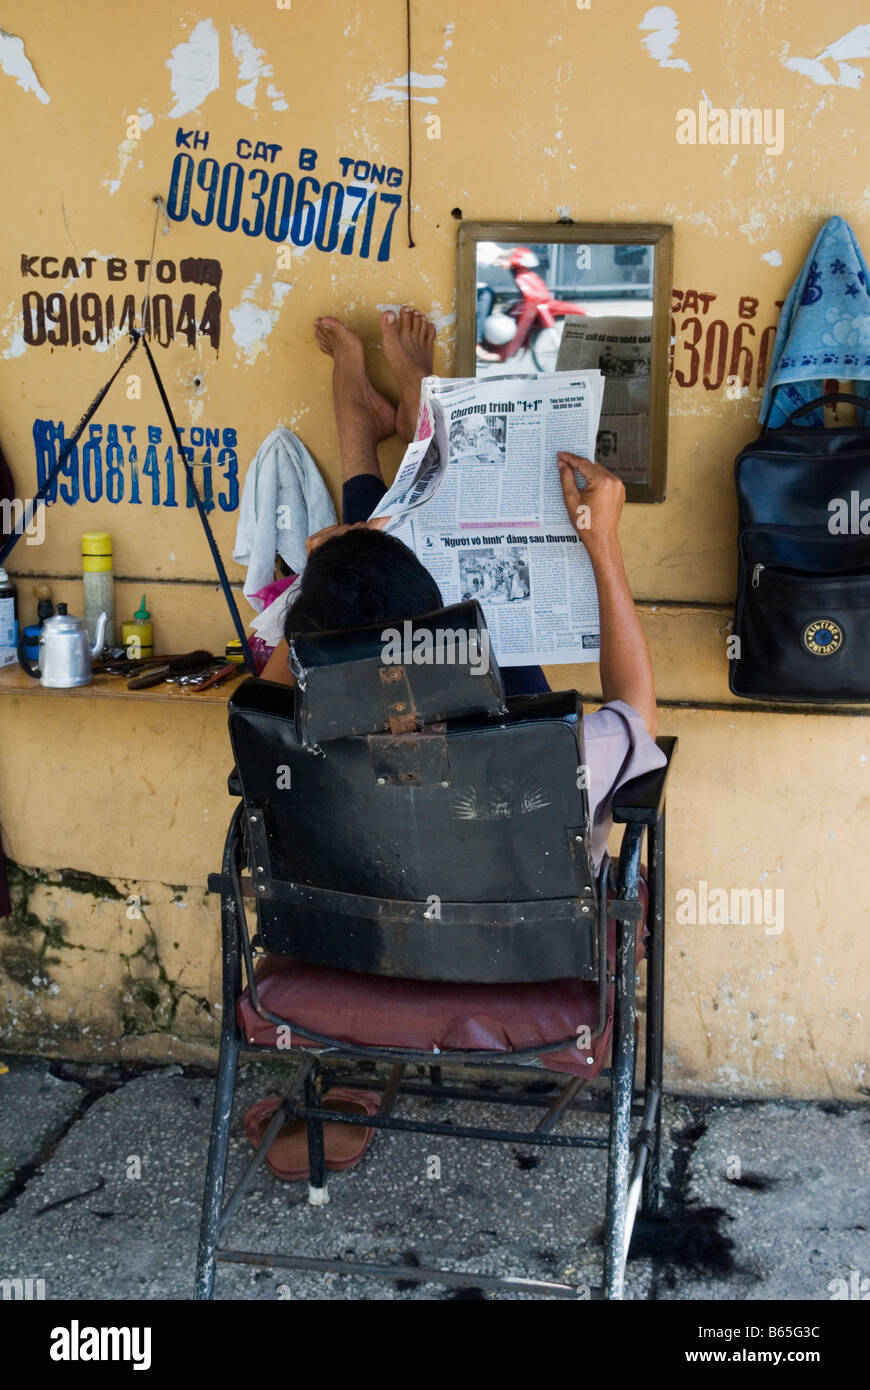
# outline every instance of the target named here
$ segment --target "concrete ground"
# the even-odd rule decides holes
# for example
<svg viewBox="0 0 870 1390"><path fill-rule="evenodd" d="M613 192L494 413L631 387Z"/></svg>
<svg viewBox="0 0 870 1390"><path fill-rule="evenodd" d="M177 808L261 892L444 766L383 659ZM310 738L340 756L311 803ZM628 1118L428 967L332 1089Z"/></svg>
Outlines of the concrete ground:
<svg viewBox="0 0 870 1390"><path fill-rule="evenodd" d="M0 1278L44 1279L46 1299L188 1299L191 1294L214 1079L199 1069L126 1070L7 1058L8 1071L0 1075ZM293 1272L223 1266L218 1273L218 1299L425 1299L490 1297L475 1286L474 1271L599 1283L604 1154L399 1134L379 1137L358 1169L330 1176L327 1207L308 1206L306 1184L284 1184L262 1168L229 1236L236 1247L428 1265L440 1263L470 1273L462 1290L343 1277L311 1278ZM665 1105L664 1200L662 1217L637 1223L625 1297L638 1300L818 1300L870 1296L870 1110L838 1103L721 1103L695 1098L667 1098ZM230 1180L251 1153L241 1126L245 1108L281 1085L268 1066L258 1062L244 1067L234 1112ZM447 1100L437 1106L439 1120L505 1119L504 1109ZM399 1112L413 1118L433 1115L431 1101L408 1097ZM604 1132L605 1118L595 1115L583 1123Z"/></svg>

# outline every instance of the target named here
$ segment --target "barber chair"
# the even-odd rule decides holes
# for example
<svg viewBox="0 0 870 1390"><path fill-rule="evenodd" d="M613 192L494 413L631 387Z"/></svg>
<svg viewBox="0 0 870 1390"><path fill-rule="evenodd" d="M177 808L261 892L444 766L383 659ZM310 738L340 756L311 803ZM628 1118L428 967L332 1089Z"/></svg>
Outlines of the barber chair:
<svg viewBox="0 0 870 1390"><path fill-rule="evenodd" d="M628 1248L638 1206L651 1213L658 1206L661 1138L666 767L623 786L612 811L624 828L619 859L595 872L591 859L581 704L573 691L506 699L479 604L470 601L405 622L401 662L385 659L384 626L300 637L290 646L295 688L252 679L239 686L228 706L235 765L228 788L240 800L231 817L220 872L209 877L209 890L221 897L223 1018L196 1281L196 1298L212 1297L217 1263L231 1263L575 1298L621 1299ZM383 1262L314 1258L303 1253L236 1250L226 1233L279 1128L297 1117L307 1122L310 1202L321 1206L328 1198L322 1125L327 1121L375 1127L375 1141L358 1180L377 1181L379 1147L404 1132L464 1138L474 1147L485 1142L604 1150L607 1167L602 1283L594 1286ZM294 1062L290 1087L229 1198L224 1191L238 1060L242 1052ZM509 1106L517 1124L452 1124L402 1114L402 1096L422 1094ZM372 1075L351 1070L358 1060L380 1063L382 1100L376 1115L343 1114L321 1106L323 1090L334 1084L372 1088ZM561 1132L558 1122L590 1097L580 1089L595 1077L610 1082L585 1108L609 1111L608 1137ZM636 971L646 956L645 1070L636 1095ZM514 1081L519 1067L521 1079L565 1080L556 1097ZM677 740L658 740L670 763ZM478 1067L500 1082L475 1082ZM645 835L647 877L640 874Z"/></svg>

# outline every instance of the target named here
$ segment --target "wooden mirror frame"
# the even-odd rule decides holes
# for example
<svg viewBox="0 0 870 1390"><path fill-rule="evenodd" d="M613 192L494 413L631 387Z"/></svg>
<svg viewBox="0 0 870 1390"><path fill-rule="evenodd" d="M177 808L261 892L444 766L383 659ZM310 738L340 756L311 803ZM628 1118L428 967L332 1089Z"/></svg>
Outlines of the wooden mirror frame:
<svg viewBox="0 0 870 1390"><path fill-rule="evenodd" d="M641 484L626 484L627 502L663 502L666 495L670 330L673 266L673 228L667 224L615 223L587 224L562 221L554 223L524 223L462 222L457 233L457 298L456 375L472 377L476 376L476 293L477 273L476 244L479 240L526 245L537 243L575 243L581 245L603 243L654 246L650 403L648 432L649 456L648 482Z"/></svg>

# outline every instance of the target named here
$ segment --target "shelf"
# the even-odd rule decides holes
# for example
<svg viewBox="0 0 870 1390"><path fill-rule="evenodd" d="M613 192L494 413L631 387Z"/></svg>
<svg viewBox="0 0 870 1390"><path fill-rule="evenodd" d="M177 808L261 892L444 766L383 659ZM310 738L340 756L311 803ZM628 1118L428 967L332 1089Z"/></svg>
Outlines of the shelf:
<svg viewBox="0 0 870 1390"><path fill-rule="evenodd" d="M182 702L193 706L218 705L225 707L229 697L249 672L244 671L221 684L203 691L163 683L144 690L128 690L125 676L95 674L90 685L61 689L48 689L30 677L16 664L0 669L0 695L34 695L48 698L113 699L152 701L174 703Z"/></svg>

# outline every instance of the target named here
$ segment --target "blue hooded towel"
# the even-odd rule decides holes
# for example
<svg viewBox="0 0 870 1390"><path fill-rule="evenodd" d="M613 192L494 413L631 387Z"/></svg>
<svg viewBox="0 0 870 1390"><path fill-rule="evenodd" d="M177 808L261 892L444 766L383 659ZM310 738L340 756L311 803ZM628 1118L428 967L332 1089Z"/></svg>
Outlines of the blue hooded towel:
<svg viewBox="0 0 870 1390"><path fill-rule="evenodd" d="M823 394L825 380L855 381L854 394L870 397L870 273L853 231L844 219L835 215L820 230L799 275L790 290L781 311L759 419L764 420L770 409L769 427L780 425L794 409ZM804 417L803 424L818 427L824 426L824 413L821 407Z"/></svg>

